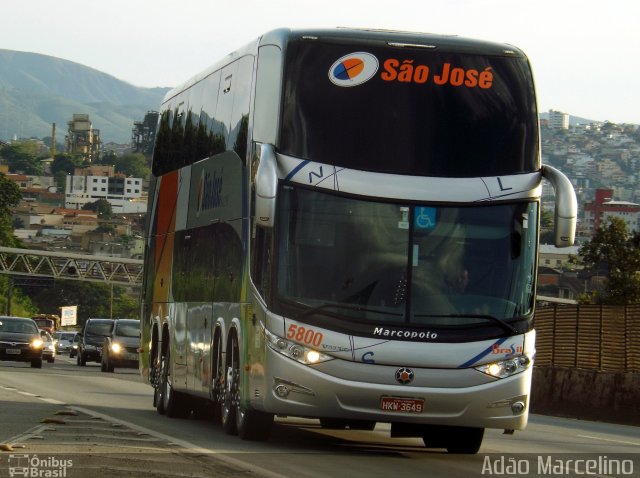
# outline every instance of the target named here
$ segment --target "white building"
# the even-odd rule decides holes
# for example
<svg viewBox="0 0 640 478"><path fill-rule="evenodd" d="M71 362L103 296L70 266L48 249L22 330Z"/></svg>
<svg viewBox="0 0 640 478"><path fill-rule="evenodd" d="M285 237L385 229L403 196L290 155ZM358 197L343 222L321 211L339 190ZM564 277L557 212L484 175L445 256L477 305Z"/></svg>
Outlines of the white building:
<svg viewBox="0 0 640 478"><path fill-rule="evenodd" d="M566 130L569 129L569 115L570 114L552 110L549 110L548 124L550 129L562 129Z"/></svg>
<svg viewBox="0 0 640 478"><path fill-rule="evenodd" d="M65 209L81 209L85 205L101 199L107 200L111 205L114 214L138 213L145 213L147 205L146 198L142 190L143 178L129 178L122 175L115 175L113 166L95 166L87 168L76 169L73 176L68 176L65 191Z"/></svg>

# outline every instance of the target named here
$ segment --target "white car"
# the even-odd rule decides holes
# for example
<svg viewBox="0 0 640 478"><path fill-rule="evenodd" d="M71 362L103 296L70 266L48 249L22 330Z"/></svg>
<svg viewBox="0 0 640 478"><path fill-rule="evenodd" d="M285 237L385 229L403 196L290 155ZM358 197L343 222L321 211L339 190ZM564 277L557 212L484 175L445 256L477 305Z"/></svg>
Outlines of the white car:
<svg viewBox="0 0 640 478"><path fill-rule="evenodd" d="M43 342L42 360L46 359L48 363L54 363L56 354L56 345L55 341L49 332L44 330L40 330L40 334Z"/></svg>

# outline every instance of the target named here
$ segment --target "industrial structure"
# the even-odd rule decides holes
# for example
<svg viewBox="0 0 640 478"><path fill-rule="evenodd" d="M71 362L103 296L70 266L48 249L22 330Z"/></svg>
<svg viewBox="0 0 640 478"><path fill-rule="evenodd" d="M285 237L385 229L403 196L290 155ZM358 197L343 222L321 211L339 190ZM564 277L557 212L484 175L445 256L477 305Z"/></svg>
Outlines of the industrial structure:
<svg viewBox="0 0 640 478"><path fill-rule="evenodd" d="M95 161L99 159L101 142L100 137L100 130L94 129L90 120L88 114L73 114L73 119L68 122L68 130L65 138L66 152L72 154L79 154L83 155L84 159L89 162Z"/></svg>
<svg viewBox="0 0 640 478"><path fill-rule="evenodd" d="M155 138L159 115L158 111L148 111L143 121L136 121L132 130L132 136L131 145L133 152L138 152L149 156L152 155Z"/></svg>

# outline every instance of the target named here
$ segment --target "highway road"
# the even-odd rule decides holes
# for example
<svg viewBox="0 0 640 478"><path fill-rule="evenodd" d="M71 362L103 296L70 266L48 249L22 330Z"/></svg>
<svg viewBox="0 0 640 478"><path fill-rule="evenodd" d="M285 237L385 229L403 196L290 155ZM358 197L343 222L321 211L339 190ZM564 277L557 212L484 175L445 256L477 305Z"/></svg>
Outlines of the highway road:
<svg viewBox="0 0 640 478"><path fill-rule="evenodd" d="M210 460L213 466L200 471L176 470L158 465L155 470L147 469L142 476L239 476L296 477L427 477L508 476L514 474L530 476L584 476L584 471L595 471L594 476L640 476L640 428L543 416L531 416L528 429L509 437L498 430L487 430L480 454L473 456L447 454L444 450L426 449L420 439L390 439L388 425L378 424L374 431L323 430L315 420L277 418L271 439L264 443L248 442L226 435L220 427L204 419L171 419L158 415L152 405L152 389L140 379L137 370L117 369L114 374L102 373L98 364L79 367L69 358L59 356L54 364L44 363L42 369L31 369L28 364L0 361L0 444L23 444L24 448L14 449L11 453L67 453L72 445L84 450L107 450L106 454L129 454L133 450L127 443L134 440L138 450L162 450L174 457L181 453ZM141 476L123 467L106 468L96 465L94 476ZM42 425L42 417L52 417L61 410L76 413L67 424ZM0 451L0 476L8 476L6 464L9 451ZM116 429L116 439L110 442L108 426ZM79 431L72 441L67 426Z"/></svg>

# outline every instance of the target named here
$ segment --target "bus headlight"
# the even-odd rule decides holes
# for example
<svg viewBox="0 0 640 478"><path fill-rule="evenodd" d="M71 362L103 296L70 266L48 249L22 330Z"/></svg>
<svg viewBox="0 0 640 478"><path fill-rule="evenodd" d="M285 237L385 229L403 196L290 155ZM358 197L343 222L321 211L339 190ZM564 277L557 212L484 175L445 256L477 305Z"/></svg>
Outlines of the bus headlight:
<svg viewBox="0 0 640 478"><path fill-rule="evenodd" d="M311 365L334 359L333 357L315 350L277 336L271 333L265 329L264 331L267 339L267 343L271 349L287 357L306 365Z"/></svg>
<svg viewBox="0 0 640 478"><path fill-rule="evenodd" d="M122 349L121 345L118 343L112 343L110 348L112 349L110 350L116 354L120 353Z"/></svg>
<svg viewBox="0 0 640 478"><path fill-rule="evenodd" d="M475 367L475 369L486 374L496 378L505 378L522 372L529 368L532 364L532 360L524 354L499 361Z"/></svg>

